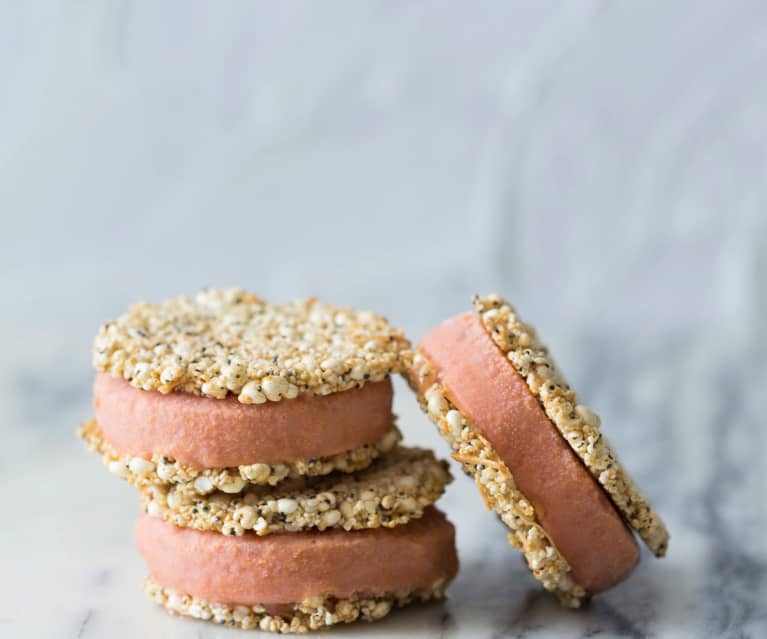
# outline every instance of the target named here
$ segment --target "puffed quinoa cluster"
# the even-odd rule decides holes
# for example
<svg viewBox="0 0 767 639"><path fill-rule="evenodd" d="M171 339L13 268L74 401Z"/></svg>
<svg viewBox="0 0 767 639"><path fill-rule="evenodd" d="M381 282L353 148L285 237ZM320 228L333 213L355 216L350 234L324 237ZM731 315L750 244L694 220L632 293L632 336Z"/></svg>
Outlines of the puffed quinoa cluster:
<svg viewBox="0 0 767 639"><path fill-rule="evenodd" d="M342 599L326 596L312 597L293 605L288 613L270 614L268 607L260 605L252 606L234 606L207 602L187 594L181 594L169 588L163 588L149 576L144 583L143 590L152 600L172 613L246 630L255 629L283 634L294 633L304 633L342 623L350 623L357 620L374 621L383 618L394 608L401 607L415 601L442 600L447 584L446 580L439 580L426 591L401 590L371 597Z"/></svg>
<svg viewBox="0 0 767 639"><path fill-rule="evenodd" d="M462 464L463 471L474 480L487 508L495 511L510 531L507 536L508 543L522 552L529 569L545 588L557 595L564 606L578 609L589 596L583 587L573 581L569 564L559 552L537 520L532 505L517 488L511 473L489 442L472 428L469 421L449 400L443 387L433 381L435 376L430 364L418 351L408 375L410 383L416 391L420 405L455 451L451 457Z"/></svg>
<svg viewBox="0 0 767 639"><path fill-rule="evenodd" d="M384 318L371 312L323 304L313 298L282 304L271 304L240 289L205 289L194 298L180 297L157 304L140 303L130 308L129 312L101 327L94 343L93 362L96 369L127 380L136 388L165 392L178 391L215 398L232 395L246 405L296 398L300 392L323 395L360 387L367 382L383 381L389 374L402 372L412 354L410 344L401 331L391 327Z"/></svg>
<svg viewBox="0 0 767 639"><path fill-rule="evenodd" d="M294 532L312 529L342 528L346 531L382 527L393 527L421 517L425 508L436 501L452 479L445 462L436 459L431 451L415 448L397 447L365 470L349 475L334 475L321 479L305 480L299 479L283 482L275 488L251 486L234 495L218 491L206 496L180 494L175 486L155 485L142 488L142 505L147 513L174 525L203 530L213 530L229 535L241 535L251 530L260 536L282 532Z"/></svg>
<svg viewBox="0 0 767 639"><path fill-rule="evenodd" d="M273 486L284 480L304 476L322 476L334 472L351 473L368 467L376 458L391 451L402 439L399 430L394 426L377 441L339 454L282 464L272 464L258 463L229 468L199 469L186 466L169 457L157 454L148 459L119 454L104 438L95 420L88 420L78 431L78 435L92 452L99 454L110 472L136 486L173 485L177 495L205 495L217 490L230 494L242 491L248 484Z"/></svg>
<svg viewBox="0 0 767 639"><path fill-rule="evenodd" d="M653 553L659 557L664 556L668 547L669 533L660 517L623 468L600 430L600 419L592 410L578 402L576 395L556 368L547 348L541 344L533 327L521 321L510 304L496 294L485 297L474 297L473 304L491 338L526 382L533 395L538 399L546 414L587 468L608 494L615 505Z"/></svg>

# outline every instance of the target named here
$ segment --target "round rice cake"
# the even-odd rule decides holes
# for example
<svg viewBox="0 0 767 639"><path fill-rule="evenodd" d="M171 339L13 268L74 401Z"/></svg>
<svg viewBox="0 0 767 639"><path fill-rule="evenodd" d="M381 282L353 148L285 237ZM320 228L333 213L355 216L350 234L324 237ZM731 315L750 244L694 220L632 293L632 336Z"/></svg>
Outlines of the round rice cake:
<svg viewBox="0 0 767 639"><path fill-rule="evenodd" d="M293 399L303 392L322 396L379 381L403 370L411 345L400 330L392 328L384 318L372 312L321 303L313 298L281 304L271 304L241 289L205 289L194 298L178 297L159 304L137 303L125 314L101 327L93 345L93 364L96 369L124 379L137 388L167 393L174 391L221 399L230 395L247 404Z"/></svg>
<svg viewBox="0 0 767 639"><path fill-rule="evenodd" d="M96 420L88 420L78 431L78 435L86 444L89 450L98 454L111 473L136 486L172 485L178 494L205 495L215 490L230 493L240 492L248 485L266 485L273 486L286 479L322 476L334 472L350 473L366 468L377 458L392 450L401 441L401 434L396 426L392 426L383 436L372 444L364 444L357 448L333 455L284 463L257 463L232 467L199 469L185 465L170 457L156 453L147 458L130 455L122 455L104 438Z"/></svg>
<svg viewBox="0 0 767 639"><path fill-rule="evenodd" d="M444 461L436 459L431 451L398 446L364 470L351 474L335 474L322 478L286 480L274 487L248 486L235 495L216 490L207 495L191 494L181 487L169 485L149 485L141 488L142 506L148 514L175 525L239 536L250 530L261 536L277 533L340 528L348 531L382 527L391 528L421 517L425 509L436 501L452 479Z"/></svg>

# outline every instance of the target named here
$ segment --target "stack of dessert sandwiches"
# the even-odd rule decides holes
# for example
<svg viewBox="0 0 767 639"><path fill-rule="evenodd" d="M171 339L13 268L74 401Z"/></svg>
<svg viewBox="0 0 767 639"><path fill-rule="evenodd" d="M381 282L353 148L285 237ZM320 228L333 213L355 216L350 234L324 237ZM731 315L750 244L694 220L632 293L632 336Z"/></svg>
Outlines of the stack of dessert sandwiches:
<svg viewBox="0 0 767 639"><path fill-rule="evenodd" d="M452 457L475 483L485 504L506 527L509 544L520 551L532 575L567 607L577 608L628 578L641 558L636 536L658 558L666 554L670 536L661 518L624 469L600 429L601 419L578 399L531 326L520 319L511 304L497 296L475 297L474 309L437 325L414 351L405 337L378 315L307 300L275 306L241 290L204 291L194 299L177 298L158 305L141 304L103 326L95 342L94 419L83 426L79 434L115 474L140 487L143 509L136 526L136 543L150 570L144 588L152 599L172 612L231 626L282 632L304 632L358 619L375 620L412 601L439 600L458 569L453 527L433 505L451 480L446 464L426 450L402 447L392 412L392 374L404 374L426 413L453 449Z"/></svg>
<svg viewBox="0 0 767 639"><path fill-rule="evenodd" d="M424 449L402 447L392 411L392 375L405 372L413 355L409 342L380 315L308 300L274 305L241 290L205 290L195 298L180 297L157 305L137 304L121 317L102 326L94 343L94 419L81 426L80 437L101 456L111 472L140 488L142 510L135 527L136 544L150 571L143 588L150 598L171 612L229 626L281 632L302 632L358 619L375 620L410 602L441 598L458 569L453 527L433 505L451 480L446 464Z"/></svg>

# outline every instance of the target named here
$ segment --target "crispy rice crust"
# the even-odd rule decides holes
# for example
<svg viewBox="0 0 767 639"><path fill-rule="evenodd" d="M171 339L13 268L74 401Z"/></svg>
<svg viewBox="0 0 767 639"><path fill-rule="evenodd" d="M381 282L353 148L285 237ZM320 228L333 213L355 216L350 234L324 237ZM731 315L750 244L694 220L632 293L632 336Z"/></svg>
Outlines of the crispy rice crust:
<svg viewBox="0 0 767 639"><path fill-rule="evenodd" d="M315 529L340 528L351 530L396 526L421 517L425 508L437 501L452 478L444 461L436 459L431 451L415 448L397 447L365 470L350 475L338 474L318 479L299 479L286 481L275 488L250 486L237 495L217 491L207 496L183 494L173 486L153 485L142 488L142 505L147 513L175 525L202 530L212 530L231 535L241 535L247 530L253 530L259 535Z"/></svg>
<svg viewBox="0 0 767 639"><path fill-rule="evenodd" d="M449 580L438 580L429 591L421 592L402 590L364 598L339 599L334 597L317 596L293 605L289 612L278 615L270 614L264 606L232 606L208 602L164 588L149 577L144 581L143 590L155 602L172 613L246 630L253 629L283 634L292 633L305 633L311 630L317 630L341 623L350 623L357 620L373 621L383 618L395 607L402 607L412 602L442 599Z"/></svg>
<svg viewBox="0 0 767 639"><path fill-rule="evenodd" d="M576 394L570 387L557 369L547 349L538 339L534 328L520 320L512 306L498 295L474 297L473 304L484 326L495 343L526 382L530 390L540 403L548 417L594 477L604 489L626 520L655 555L661 557L665 555L669 539L669 533L660 517L621 465L599 429L600 419L593 411L578 402Z"/></svg>
<svg viewBox="0 0 767 639"><path fill-rule="evenodd" d="M377 458L393 449L402 438L395 425L376 442L334 455L282 464L272 464L258 463L229 468L197 469L182 464L169 457L157 454L148 459L119 454L104 438L95 420L90 420L79 428L77 434L86 444L89 450L100 455L105 464L112 473L139 487L153 485L174 485L178 494L203 495L219 490L228 493L238 493L249 484L273 486L284 480L304 476L322 476L334 472L352 473L367 467Z"/></svg>
<svg viewBox="0 0 767 639"><path fill-rule="evenodd" d="M284 304L270 304L254 295L239 289L205 289L194 298L180 297L156 305L143 303L132 306L129 312L103 325L94 341L93 362L96 369L127 380L137 388L168 393L175 390L220 399L231 393L246 404L295 398L301 392L323 395L360 387L365 383L381 381L390 374L401 372L412 353L409 342L400 331L391 327L384 318L371 312L323 304L312 298Z"/></svg>
<svg viewBox="0 0 767 639"><path fill-rule="evenodd" d="M451 457L462 464L463 471L474 480L486 506L497 514L510 531L507 537L509 544L522 552L530 570L546 589L556 594L562 603L568 607L577 608L589 597L586 591L572 579L570 566L555 546L543 527L537 522L532 505L517 488L511 473L489 442L473 429L468 419L450 402L443 387L436 383L430 385L422 392L423 380L434 379L434 372L430 364L423 355L417 351L413 367L409 372L409 381L417 393L420 405L455 451Z"/></svg>

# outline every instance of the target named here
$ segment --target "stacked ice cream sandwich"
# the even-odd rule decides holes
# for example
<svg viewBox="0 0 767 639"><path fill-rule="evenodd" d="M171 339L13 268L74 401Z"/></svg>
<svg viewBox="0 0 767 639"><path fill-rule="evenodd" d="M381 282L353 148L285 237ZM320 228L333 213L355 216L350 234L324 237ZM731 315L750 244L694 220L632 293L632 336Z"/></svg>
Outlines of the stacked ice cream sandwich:
<svg viewBox="0 0 767 639"><path fill-rule="evenodd" d="M194 299L176 298L158 305L140 304L102 327L94 344L94 418L79 430L90 449L100 454L111 472L139 487L143 509L136 525L136 543L150 570L143 589L153 600L175 613L230 626L297 633L358 619L375 620L412 601L440 598L458 569L453 527L433 505L451 478L444 463L425 450L402 447L392 412L392 374L404 372L412 360L409 341L377 314L307 300L273 305L241 290L205 290Z"/></svg>

